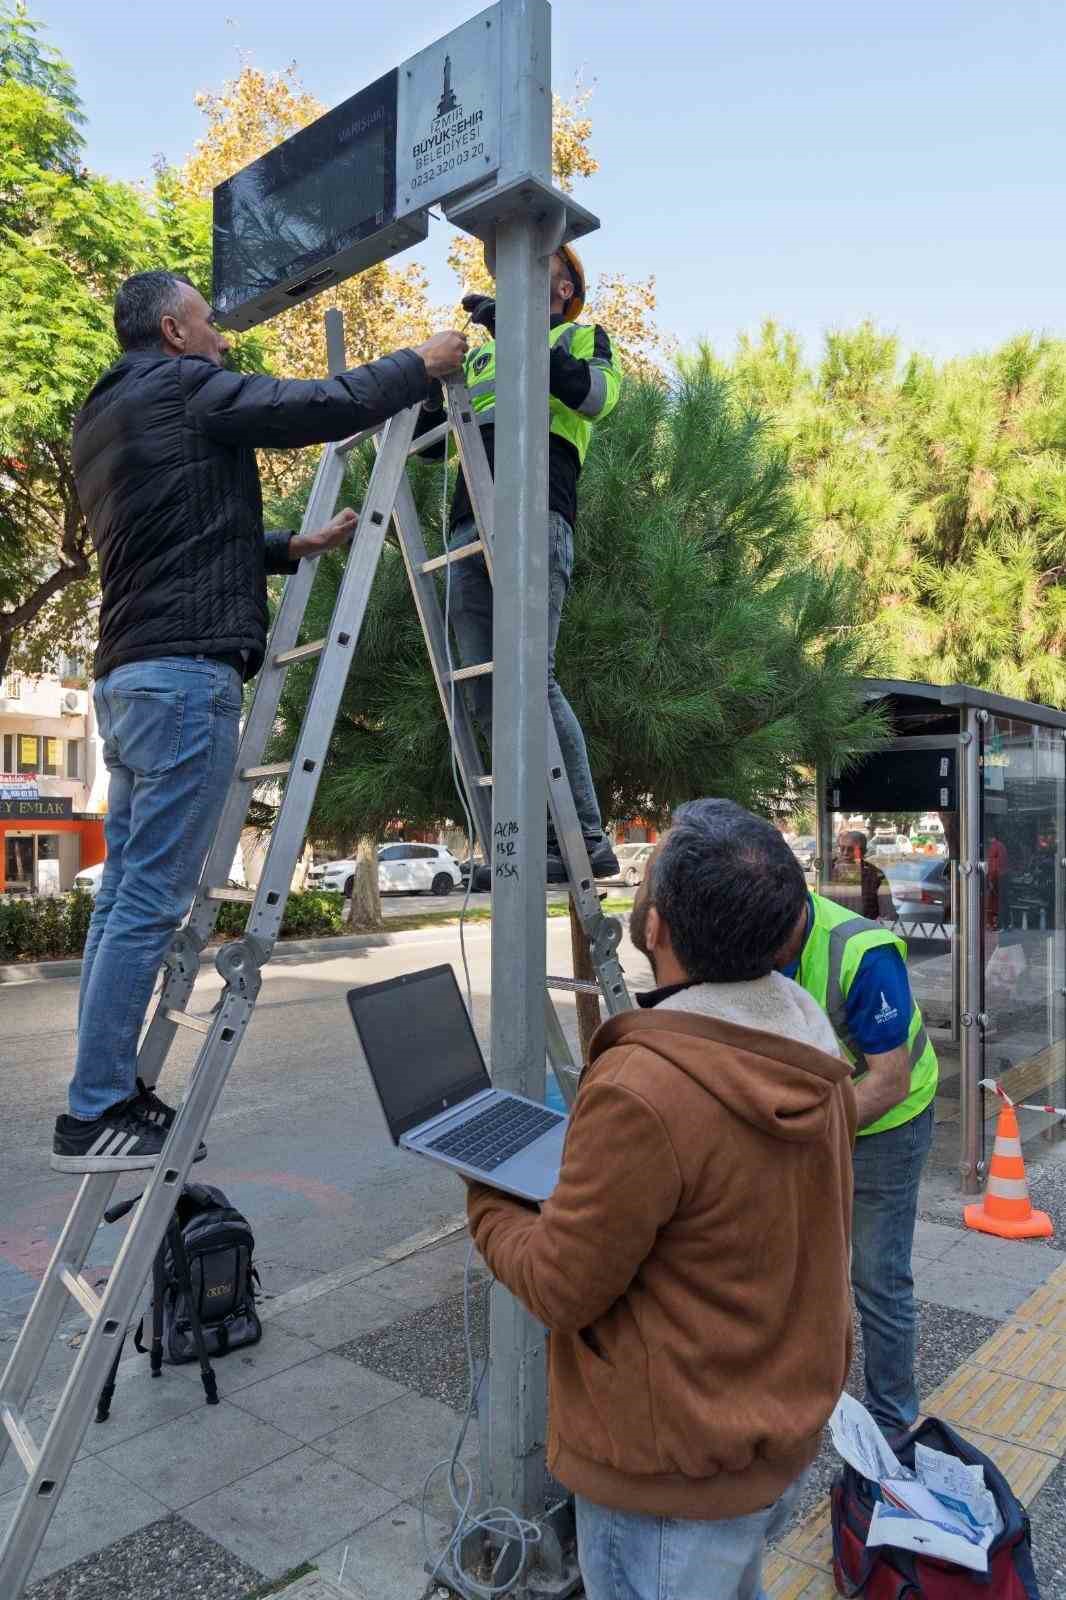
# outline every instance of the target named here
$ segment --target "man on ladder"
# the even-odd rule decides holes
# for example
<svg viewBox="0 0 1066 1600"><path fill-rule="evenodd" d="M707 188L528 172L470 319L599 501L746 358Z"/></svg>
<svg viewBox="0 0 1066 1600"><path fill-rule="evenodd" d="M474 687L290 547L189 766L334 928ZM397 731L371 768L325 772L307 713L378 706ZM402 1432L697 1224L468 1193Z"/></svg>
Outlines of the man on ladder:
<svg viewBox="0 0 1066 1600"><path fill-rule="evenodd" d="M586 299L585 272L575 249L565 244L550 259L549 470L549 582L548 699L594 877L611 877L619 871L618 860L602 827L583 731L555 676L555 653L563 607L572 577L578 480L596 422L607 416L618 401L622 369L604 328L577 323ZM450 612L464 667L490 661L493 655L493 589L483 557L473 556L452 565ZM492 338L470 351L463 371L490 466L493 462L496 362L494 301L476 293L462 300L471 320L487 328ZM453 551L477 541L478 532L464 475L460 474L452 503L448 544ZM467 682L470 709L485 738L491 742L492 692L490 677L478 675ZM567 883L567 873L549 822L547 881ZM425 405L419 432L440 424L440 387Z"/></svg>
<svg viewBox="0 0 1066 1600"><path fill-rule="evenodd" d="M357 518L343 510L321 529L307 534L264 533L255 448L292 448L338 440L422 402L433 380L459 370L467 340L454 331L327 380L287 381L223 370L228 346L201 294L181 275L155 270L128 278L115 299L115 327L124 355L96 384L74 425L73 464L78 493L100 560L102 596L94 701L110 777L106 830L107 860L85 946L79 1005L79 1036L69 1113L56 1120L51 1166L66 1173L116 1172L153 1166L177 1114L135 1076L139 1035L160 965L188 908L234 772L243 682L260 670L267 640L266 572L286 572L351 538Z"/></svg>

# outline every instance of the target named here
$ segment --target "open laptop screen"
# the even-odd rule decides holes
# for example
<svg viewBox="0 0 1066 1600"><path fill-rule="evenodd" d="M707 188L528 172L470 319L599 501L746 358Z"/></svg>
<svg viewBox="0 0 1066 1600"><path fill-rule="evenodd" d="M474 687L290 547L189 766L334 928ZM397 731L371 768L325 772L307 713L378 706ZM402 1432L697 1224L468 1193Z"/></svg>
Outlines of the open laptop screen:
<svg viewBox="0 0 1066 1600"><path fill-rule="evenodd" d="M394 1141L422 1122L492 1086L452 968L443 965L350 990L346 999Z"/></svg>

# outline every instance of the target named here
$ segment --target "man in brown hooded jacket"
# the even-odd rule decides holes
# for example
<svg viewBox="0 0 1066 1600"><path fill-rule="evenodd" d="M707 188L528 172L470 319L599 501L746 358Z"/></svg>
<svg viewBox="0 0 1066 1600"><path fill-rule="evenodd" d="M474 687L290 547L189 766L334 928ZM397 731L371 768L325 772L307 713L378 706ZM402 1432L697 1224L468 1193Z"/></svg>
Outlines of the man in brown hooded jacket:
<svg viewBox="0 0 1066 1600"><path fill-rule="evenodd" d="M558 1187L539 1212L482 1185L470 1186L469 1221L479 1250L493 1272L551 1332L549 1466L576 1495L580 1559L587 1600L758 1600L764 1544L784 1529L845 1378L851 1353L849 1241L855 1102L848 1071L821 1011L799 987L772 970L775 953L802 910L806 890L802 873L778 831L729 802L704 800L682 807L649 864L632 916L631 936L650 961L659 987L635 1011L611 1018L597 1033L574 1107Z"/></svg>

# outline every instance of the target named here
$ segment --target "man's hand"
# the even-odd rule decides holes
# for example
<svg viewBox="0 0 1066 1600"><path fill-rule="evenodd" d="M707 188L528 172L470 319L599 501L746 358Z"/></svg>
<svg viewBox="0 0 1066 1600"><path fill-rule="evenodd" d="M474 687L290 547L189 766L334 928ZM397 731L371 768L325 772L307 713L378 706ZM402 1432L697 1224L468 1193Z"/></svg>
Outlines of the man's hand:
<svg viewBox="0 0 1066 1600"><path fill-rule="evenodd" d="M493 298L477 292L465 295L461 302L462 307L468 314L470 321L484 327L495 337L496 304Z"/></svg>
<svg viewBox="0 0 1066 1600"><path fill-rule="evenodd" d="M468 347L468 341L463 334L454 329L433 336L420 346L415 347L415 352L423 359L427 372L431 378L444 378L460 370Z"/></svg>
<svg viewBox="0 0 1066 1600"><path fill-rule="evenodd" d="M292 560L304 558L315 559L325 552L349 541L355 533L358 521L356 513L352 508L343 508L323 527L311 533L293 535L289 542L289 555Z"/></svg>

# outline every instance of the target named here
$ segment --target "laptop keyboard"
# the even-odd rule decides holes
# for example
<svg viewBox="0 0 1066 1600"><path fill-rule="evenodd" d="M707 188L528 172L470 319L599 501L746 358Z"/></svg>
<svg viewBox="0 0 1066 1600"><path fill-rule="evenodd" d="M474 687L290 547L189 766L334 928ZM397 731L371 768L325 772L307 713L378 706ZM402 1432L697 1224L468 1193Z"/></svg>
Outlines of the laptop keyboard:
<svg viewBox="0 0 1066 1600"><path fill-rule="evenodd" d="M461 1125L428 1143L428 1148L485 1171L493 1171L563 1119L558 1113L538 1105L519 1100L501 1100Z"/></svg>

